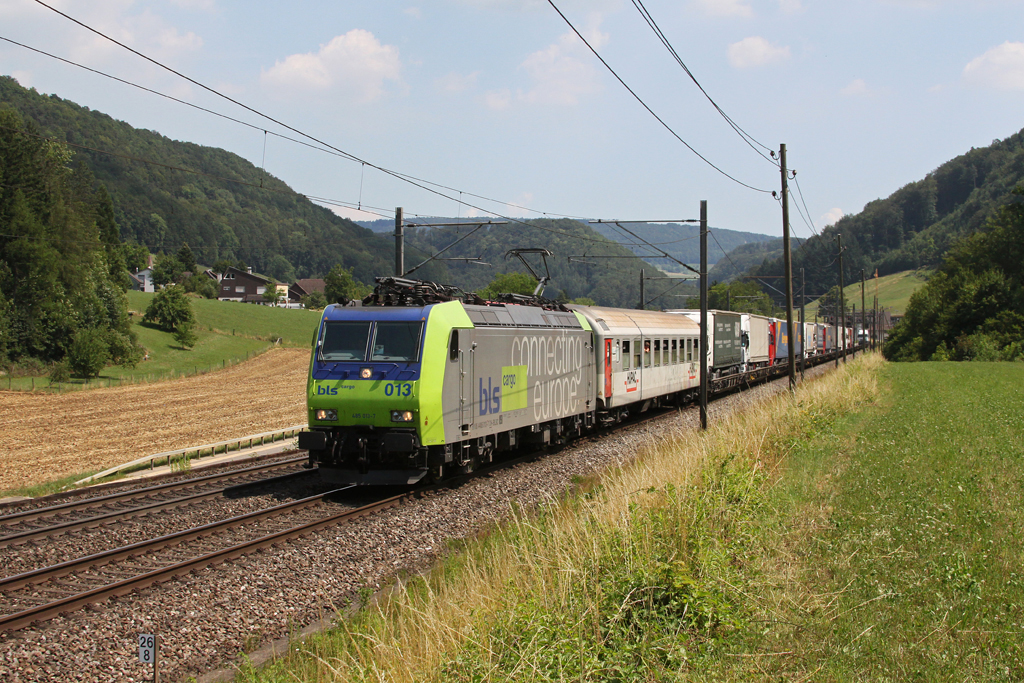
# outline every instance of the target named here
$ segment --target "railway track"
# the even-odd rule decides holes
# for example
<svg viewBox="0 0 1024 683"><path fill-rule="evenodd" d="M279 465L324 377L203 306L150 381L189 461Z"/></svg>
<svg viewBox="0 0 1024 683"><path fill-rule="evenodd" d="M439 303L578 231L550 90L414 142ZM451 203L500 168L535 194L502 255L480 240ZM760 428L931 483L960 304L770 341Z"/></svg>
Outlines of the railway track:
<svg viewBox="0 0 1024 683"><path fill-rule="evenodd" d="M7 613L0 617L0 630L17 630L77 609L154 585L194 571L251 553L263 548L399 504L414 493L401 494L358 507L336 511L337 503L331 503L331 497L354 487L347 487L149 540L2 579L0 585Z"/></svg>
<svg viewBox="0 0 1024 683"><path fill-rule="evenodd" d="M204 476L50 506L31 509L0 516L0 548L77 530L97 527L111 523L224 496L232 491L259 485L278 483L311 474L311 470L301 469L268 479L265 474L283 469L293 469L305 462L305 456L244 469ZM224 487L223 482L235 482Z"/></svg>

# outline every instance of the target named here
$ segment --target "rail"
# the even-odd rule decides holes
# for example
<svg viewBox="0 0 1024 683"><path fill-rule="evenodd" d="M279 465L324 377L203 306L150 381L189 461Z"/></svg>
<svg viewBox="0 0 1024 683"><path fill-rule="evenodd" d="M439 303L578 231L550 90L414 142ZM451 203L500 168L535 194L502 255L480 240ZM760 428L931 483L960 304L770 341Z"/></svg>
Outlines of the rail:
<svg viewBox="0 0 1024 683"><path fill-rule="evenodd" d="M112 475L128 469L134 469L148 463L151 469L155 468L155 463L162 460L169 465L174 457L180 458L194 452L199 459L208 451L211 456L222 450L227 453L232 445L236 451L243 449L242 445L248 443L247 448L252 448L254 444L262 446L268 441L272 442L285 438L296 435L308 425L302 424L283 429L191 447L147 455L129 462L118 465L75 482L72 486L81 486Z"/></svg>

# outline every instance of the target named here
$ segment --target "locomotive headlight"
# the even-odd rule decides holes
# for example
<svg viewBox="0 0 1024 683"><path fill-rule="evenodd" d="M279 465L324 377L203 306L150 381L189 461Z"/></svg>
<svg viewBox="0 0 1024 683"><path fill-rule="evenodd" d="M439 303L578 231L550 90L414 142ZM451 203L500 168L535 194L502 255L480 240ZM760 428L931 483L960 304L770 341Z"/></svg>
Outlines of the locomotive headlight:
<svg viewBox="0 0 1024 683"><path fill-rule="evenodd" d="M337 421L337 410L333 409L317 409L314 414L317 421Z"/></svg>
<svg viewBox="0 0 1024 683"><path fill-rule="evenodd" d="M412 422L414 418L413 411L407 410L393 410L391 413L391 422Z"/></svg>
<svg viewBox="0 0 1024 683"><path fill-rule="evenodd" d="M372 376L372 368L368 367L364 367L360 369L360 377L363 379L370 379Z"/></svg>

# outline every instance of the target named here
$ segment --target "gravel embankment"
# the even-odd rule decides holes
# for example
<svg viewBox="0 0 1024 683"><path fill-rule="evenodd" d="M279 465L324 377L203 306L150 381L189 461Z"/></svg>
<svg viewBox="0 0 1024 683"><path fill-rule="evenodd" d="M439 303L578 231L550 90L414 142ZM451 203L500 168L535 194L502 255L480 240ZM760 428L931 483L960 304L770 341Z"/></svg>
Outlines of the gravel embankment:
<svg viewBox="0 0 1024 683"><path fill-rule="evenodd" d="M0 636L0 681L143 681L152 675L136 661L137 633L161 633L161 680L175 681L203 673L231 661L240 652L285 635L330 614L363 587L380 587L401 571L418 571L432 564L449 540L469 537L508 515L512 503L528 506L558 497L575 479L631 459L639 448L664 429L694 430L699 418L695 407L659 420L581 441L539 461L494 473L402 506L259 553L169 584L105 603L95 609L55 619L43 627ZM713 402L710 411L712 421L786 388L786 378ZM828 371L829 364L808 371L808 378Z"/></svg>

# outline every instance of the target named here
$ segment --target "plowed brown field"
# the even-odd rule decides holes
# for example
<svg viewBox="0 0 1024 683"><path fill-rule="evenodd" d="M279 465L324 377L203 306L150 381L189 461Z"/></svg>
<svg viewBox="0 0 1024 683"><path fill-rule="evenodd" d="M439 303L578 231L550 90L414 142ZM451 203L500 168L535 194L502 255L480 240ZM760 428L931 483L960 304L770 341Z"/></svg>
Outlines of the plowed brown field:
<svg viewBox="0 0 1024 683"><path fill-rule="evenodd" d="M209 443L305 423L305 391L309 352L303 349L275 349L252 360L221 371L164 382L54 394L0 391L0 491L47 482L85 471L105 468L153 453Z"/></svg>

